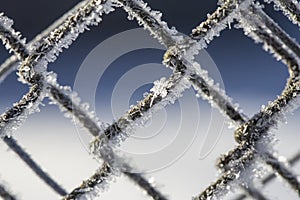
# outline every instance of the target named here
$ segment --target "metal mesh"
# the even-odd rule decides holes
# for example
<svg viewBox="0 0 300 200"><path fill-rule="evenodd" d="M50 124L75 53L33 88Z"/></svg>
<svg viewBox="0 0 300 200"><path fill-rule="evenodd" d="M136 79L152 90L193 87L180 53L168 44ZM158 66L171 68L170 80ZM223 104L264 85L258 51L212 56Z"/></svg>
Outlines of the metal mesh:
<svg viewBox="0 0 300 200"><path fill-rule="evenodd" d="M294 165L300 157L298 152L288 163L283 162L273 151L271 143L274 139L270 132L284 115L296 109L299 105L299 93L300 89L299 68L300 49L298 44L267 15L259 3L249 0L234 0L220 1L218 9L192 31L191 35L183 36L162 21L160 14L141 1L137 0L84 0L29 43L22 40L22 36L12 28L12 21L3 14L0 17L0 37L8 50L13 51L15 55L6 60L0 67L0 75L3 80L8 74L18 68L18 74L22 83L29 85L29 92L18 102L0 116L0 134L3 140L44 182L65 199L75 199L83 197L92 199L96 197L104 186L109 184L113 176L123 174L135 183L153 199L168 199L168 197L153 186L143 174L131 173L132 166L116 153L113 144L122 142L129 137L128 132L134 127L137 122L141 121L150 114L170 104L179 98L184 90L191 87L213 106L218 108L236 126L235 136L238 146L218 159L217 166L223 172L217 180L193 198L200 199L221 198L233 189L239 187L245 193L237 198L242 199L249 196L255 199L268 199L255 184L253 177L248 175L255 171L257 161L270 166L274 172L261 180L262 185L268 184L277 174L290 185L296 193L300 196L300 182L290 166ZM74 100L74 94L70 88L60 86L57 82L55 73L46 71L48 63L54 62L59 54L73 42L90 26L99 25L102 15L112 12L120 7L129 13L130 18L138 21L140 25L145 27L156 39L168 49L165 53L163 63L174 71L168 79L160 80L147 96L125 114L109 126L102 126L97 117L78 101ZM202 49L206 48L212 40L234 21L238 21L236 27L243 29L246 34L256 42L262 43L267 51L286 65L290 73L290 77L281 95L252 117L248 117L233 104L231 99L226 94L205 72L194 60L194 56ZM102 166L89 178L71 192L67 192L46 173L40 167L10 134L14 130L21 125L28 115L36 112L44 98L49 98L59 106L63 111L71 114L94 138L91 144L91 151L95 157L103 160ZM295 1L274 0L273 3L294 23L299 25L299 3ZM0 196L5 199L16 199L4 186L0 185ZM21 64L17 66L20 59Z"/></svg>

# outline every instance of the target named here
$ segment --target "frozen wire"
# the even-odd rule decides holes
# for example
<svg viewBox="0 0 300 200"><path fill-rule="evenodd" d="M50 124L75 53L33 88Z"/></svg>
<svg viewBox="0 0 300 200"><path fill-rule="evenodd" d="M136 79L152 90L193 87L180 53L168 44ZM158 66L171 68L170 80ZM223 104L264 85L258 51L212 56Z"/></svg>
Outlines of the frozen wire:
<svg viewBox="0 0 300 200"><path fill-rule="evenodd" d="M163 44L165 44L168 48L172 42L169 42L173 39L173 45L179 45L180 43L180 39L179 37L175 37L176 33L177 32L171 32L167 30L163 31L162 30L166 29L166 23L161 22L160 19L161 16L157 11L153 12L148 6L141 1L129 1L131 2L125 1L121 1L121 2L125 8L125 9L129 14L129 15L137 18L139 22L145 26L145 28L149 29L152 34ZM167 38L165 35L165 33L171 33ZM216 16L218 15L214 15L212 16ZM201 28L203 29L203 25ZM215 99L219 99L221 98L217 98Z"/></svg>
<svg viewBox="0 0 300 200"><path fill-rule="evenodd" d="M149 94L141 101L137 103L137 105L131 107L127 113L122 116L114 123L110 125L97 137L91 142L91 150L96 157L102 158L106 161L110 163L114 163L115 162L114 158L106 148L105 144L109 142L114 145L118 145L120 142L125 140L133 131L137 127L142 125L149 119L150 119L153 113L156 112L164 107L168 104L173 103L181 96L184 90L190 87L189 81L183 77L181 73L177 72L172 74L168 79L162 78L161 80L154 82L154 86Z"/></svg>
<svg viewBox="0 0 300 200"><path fill-rule="evenodd" d="M61 92L64 90L62 87L55 87L53 86L50 91L52 95L51 97L54 101L58 102L60 107L68 112L82 124L92 135L96 137L100 134L102 130L97 124L94 119L96 119L94 115L90 114L87 108L83 108L78 102L74 101L74 98L70 97L70 95L65 92ZM108 186L108 181L103 180L109 180L113 179L113 176L119 175L122 171L125 175L129 176L130 174L125 173L124 171L115 167L111 169L119 173L102 173L108 170L109 163L104 163L102 167L90 178L83 183L80 187L74 189L71 193L66 196L66 199L71 199L76 196L86 196L95 195L99 192L99 188L106 187ZM161 196L162 199L164 199L160 192L145 179L142 175L136 174L135 179L131 178L131 180L137 184L140 188L150 195L157 196ZM104 150L109 150L109 155L115 158L114 151L113 153L109 147ZM126 171L132 169L126 164ZM91 180L94 184L90 184ZM123 159L121 162L124 163ZM69 91L71 95L72 93Z"/></svg>
<svg viewBox="0 0 300 200"><path fill-rule="evenodd" d="M265 186L277 177L277 175L273 173L271 173L261 180L262 186ZM300 152L296 153L289 161L288 159L288 163L290 166L294 166L300 159ZM247 196L244 194L242 194L235 198L235 200L242 200L246 198Z"/></svg>
<svg viewBox="0 0 300 200"><path fill-rule="evenodd" d="M101 5L102 1L92 0L80 8L78 12L72 15L60 26L56 29L37 46L36 49L27 56L20 67L19 72L20 77L23 81L32 85L28 94L24 95L24 97L10 109L0 116L0 121L1 131L0 135L6 134L5 131L14 130L26 119L27 115L36 111L40 102L43 100L46 92L44 90L48 88L45 87L44 80L47 75L45 72L48 62L53 62L63 47L67 48L77 36L85 30L87 26L98 24L101 20L100 16L101 16L103 12L107 13L113 10L109 1L105 1L106 5ZM9 40L5 41L7 47L12 48L18 48L13 50L16 51L21 52L25 50L20 48L23 44L19 40L19 35L13 36L15 35L9 35L16 40ZM12 27L9 23L7 27L7 20L2 21L2 27L8 29ZM17 42L17 45L8 43L10 42ZM20 52L18 55L22 55ZM11 32L6 32L7 34Z"/></svg>
<svg viewBox="0 0 300 200"><path fill-rule="evenodd" d="M216 11L212 14L208 14L208 16L207 20L203 22L192 31L191 37L201 43L201 44L210 43L214 38L219 36L221 31L228 27L232 23L234 18L235 18L237 13L241 10L243 10L247 9L250 5L252 1L250 0L225 0L227 1L222 1L222 5L218 7Z"/></svg>
<svg viewBox="0 0 300 200"><path fill-rule="evenodd" d="M245 30L247 35L251 36L257 41L264 41L266 49L270 49L272 53L275 53L277 57L280 57L289 67L291 77L285 90L281 98L280 97L265 110L265 114L257 114L245 124L257 122L261 125L257 129L256 124L252 127L243 127L243 131L247 138L240 138L240 133L241 129L237 129L236 136L237 140L243 144L220 159L218 165L220 167L231 168L226 165L243 155L250 150L256 148L254 144L256 140L260 139L260 135L266 133L269 128L268 126L272 126L279 120L272 115L278 114L275 112L282 112L282 108L285 106L289 106L291 100L289 95L285 96L291 92L289 89L298 84L298 77L299 73L298 64L299 47L290 39L288 35L281 30L270 18L268 18L258 6L252 6L250 10L255 13L256 17L253 17L253 13L249 15L249 12L241 11L240 23L242 23L242 27L251 27L251 30ZM299 181L296 175L286 168L283 163L280 163L273 155L271 160L270 158L271 153L263 153L262 155L265 159L267 164L271 165L273 169L277 171L296 191L299 191ZM271 118L273 117L276 119L268 119L272 122L270 123L261 124L260 122L269 122L267 120L261 119L264 115ZM253 130L256 130L258 135L253 135ZM274 37L267 33L275 33ZM249 23L245 24L244 18ZM286 48L278 48L282 46ZM297 92L297 88L293 90ZM269 30L265 29L269 28ZM296 95L292 97L298 96ZM241 142L246 141L248 142Z"/></svg>
<svg viewBox="0 0 300 200"><path fill-rule="evenodd" d="M77 98L70 98L71 95L75 96L70 90L65 87L59 86L56 82L56 78L54 72L50 75L48 74L46 83L50 90L53 99L57 101L64 109L72 113L76 118L77 116L78 121L82 123L84 127L88 129L94 136L98 135L100 130L95 121L91 118L92 114L89 114L88 109L82 107L86 107L79 105L79 102L71 101ZM23 160L48 184L57 191L60 195L66 195L66 192L59 188L57 184L41 170L41 168L32 161L27 153L23 150L17 146L14 140L10 140L6 137L6 142L14 151L20 155ZM24 43L18 45L16 49L16 53L21 50L27 53L28 55L28 51ZM148 181L140 177L139 180L143 180L142 184L137 184L142 185L143 184ZM156 191L153 187L150 191ZM146 188L149 189L149 183ZM11 36L12 34L7 35Z"/></svg>
<svg viewBox="0 0 300 200"><path fill-rule="evenodd" d="M75 12L87 2L89 1L87 0L83 0L77 4L70 10L61 17L58 19L46 29L36 36L34 39L27 43L27 47L34 48L34 45L36 45L42 42L45 37L49 35L49 34L60 26L69 16ZM19 60L17 56L13 55L12 55L3 63L0 66L0 82L4 80L9 74L17 69ZM23 56L22 58L26 57L27 56Z"/></svg>
<svg viewBox="0 0 300 200"><path fill-rule="evenodd" d="M297 24L300 28L300 5L298 0L264 0L269 3L272 2L274 2L274 8L277 10L282 10L282 11L288 18L291 21L295 24Z"/></svg>
<svg viewBox="0 0 300 200"><path fill-rule="evenodd" d="M197 196L193 197L193 200L205 200L214 198L217 199L224 195L236 187L231 187L235 184L239 185L238 184L238 180L242 179L242 173L249 169L251 164L253 164L253 158L250 157L252 156L246 155L238 159L238 160L241 164L231 168L228 171L224 172L218 180L214 182L203 191L199 194ZM248 177L248 180L245 182L250 182L251 184L253 177Z"/></svg>
<svg viewBox="0 0 300 200"><path fill-rule="evenodd" d="M63 200L73 200L81 198L84 196L86 200L87 199L93 199L94 197L98 197L103 190L107 187L112 178L115 173L113 168L107 163L104 163L101 168L100 168L88 179L82 182L82 184L78 187L74 189L68 194L64 197L63 196Z"/></svg>
<svg viewBox="0 0 300 200"><path fill-rule="evenodd" d="M210 77L208 77L207 72L201 68L199 64L194 62L193 59L194 55L198 54L198 51L206 47L206 45L202 41L207 37L209 38L211 34L216 33L225 28L227 24L220 26L224 28L216 28L206 32L208 33L199 41L193 40L191 38L183 36L176 31L175 28L170 29L167 25L167 23L161 20L162 14L158 11L152 11L148 5L142 1L138 0L115 0L122 5L125 11L128 12L130 19L135 18L138 20L139 24L144 26L156 38L169 49L166 53L164 64L173 69L173 70L179 67L184 68L191 72L184 75L189 78L196 91L200 93L202 97L210 102L212 106L221 108L220 109L227 117L235 119L236 123L242 123L246 121L245 116L242 116L239 112L238 106L233 104L230 99L222 89L218 87ZM242 6L245 7L250 1L245 1ZM231 18L225 18L229 22L231 22ZM212 19L207 19L208 23ZM234 1L228 1L231 3Z"/></svg>
<svg viewBox="0 0 300 200"><path fill-rule="evenodd" d="M14 104L12 108L9 109L4 113L0 115L0 137L2 137L9 134L20 125L27 115L32 113L38 111L38 104L42 99L43 83L41 82L39 83L34 83L27 94L23 96L23 97L19 102ZM0 38L5 46L9 51L13 51L20 59L24 56L28 56L28 51L24 47L25 39L22 39L21 34L15 31L12 27L13 21L5 16L2 12L0 15ZM36 76L35 78L40 79L40 76Z"/></svg>
<svg viewBox="0 0 300 200"><path fill-rule="evenodd" d="M67 195L63 198L64 200L83 199L93 199L100 196L102 192L108 189L111 182L122 173L126 176L141 189L150 197L155 200L167 200L166 196L157 190L155 186L149 179L145 178L143 174L133 173L129 172L132 170L130 166L125 163L122 164L122 167L112 167L108 162L104 162L98 170L88 179L82 182L82 184L74 189Z"/></svg>
<svg viewBox="0 0 300 200"><path fill-rule="evenodd" d="M5 16L4 17L4 13L0 13L0 38L5 46L7 50L12 51L17 55L19 59L24 58L28 56L28 52L27 51L24 47L25 42L25 38L22 39L22 37L20 33L15 31L12 27L13 23L13 21Z"/></svg>

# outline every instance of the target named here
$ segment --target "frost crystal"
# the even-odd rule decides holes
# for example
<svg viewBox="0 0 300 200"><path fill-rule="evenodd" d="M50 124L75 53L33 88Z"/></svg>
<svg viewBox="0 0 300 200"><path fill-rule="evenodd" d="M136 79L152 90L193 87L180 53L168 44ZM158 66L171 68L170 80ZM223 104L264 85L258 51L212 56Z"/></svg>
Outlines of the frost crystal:
<svg viewBox="0 0 300 200"><path fill-rule="evenodd" d="M53 62L60 51L61 53L63 47L67 48L78 35L85 30L88 25L94 25L100 22L98 18L93 18L97 15L101 16L104 10L107 12L114 10L109 8L113 4L108 0L108 6L104 6L100 5L101 1L94 0L89 2L78 10L82 11L70 16L67 21L63 23L46 37L43 42L36 46L36 49L28 57L29 53L24 40L20 40L20 34L16 33L11 27L13 22L1 14L0 19L0 35L2 40L6 43L7 47L14 50L18 54L21 59L25 59L19 69L19 74L22 81L33 85L30 92L22 98L23 99L12 108L0 116L1 136L7 131L15 130L20 124L20 123L26 119L27 115L37 111L38 105L46 95L47 84L45 80L47 76L46 70L48 62Z"/></svg>
<svg viewBox="0 0 300 200"><path fill-rule="evenodd" d="M131 109L114 123L106 128L96 139L92 141L91 146L91 150L97 157L101 158L110 163L115 161L112 158L115 156L111 147L117 145L124 140L133 133L135 128L140 126L144 124L148 119L152 117L152 114L163 108L167 105L171 103L172 105L181 95L184 90L190 87L189 81L185 79L182 75L178 74L174 74L168 79L163 78L156 82L155 86L151 89L151 93L136 105L131 107ZM111 146L106 146L108 142Z"/></svg>
<svg viewBox="0 0 300 200"><path fill-rule="evenodd" d="M284 13L283 14L287 16L289 20L296 24L300 27L300 3L296 0L265 0L265 2L270 3L273 1L274 3L274 9L278 11L279 10L280 10Z"/></svg>
<svg viewBox="0 0 300 200"><path fill-rule="evenodd" d="M92 199L108 187L108 183L122 173L135 183L154 199L166 200L164 196L154 188L153 183L139 174L130 173L132 168L128 165L129 161L115 148L123 141L133 134L136 127L144 125L147 120L151 118L153 113L169 104L173 103L181 96L183 91L192 85L197 92L197 96L201 96L230 119L230 125L237 128L235 132L235 138L239 145L219 159L217 165L223 173L219 179L198 195L195 199L219 199L239 186L251 196L258 199L266 199L252 184L255 177L261 178L265 171L262 164L267 164L290 185L298 194L300 190L300 182L295 174L274 152L272 146L275 139L269 131L286 118L285 114L299 106L300 80L300 49L298 44L291 38L268 16L264 13L261 5L250 0L219 0L220 7L213 13L206 15L208 19L193 30L191 36L182 36L174 27L169 28L166 22L162 21L162 13L158 11L153 11L147 4L140 0L84 0L65 16L32 42L26 46L25 39L21 39L21 35L12 28L13 22L0 13L0 38L8 50L14 52L17 57L13 57L0 67L0 79L13 69L17 59L23 60L19 70L20 80L30 85L30 90L22 99L6 112L0 116L0 136L4 136L15 128L30 114L38 110L38 106L46 95L55 103L59 105L66 117L73 118L95 137L91 144L91 151L96 158L100 159L104 162L101 168L91 177L65 197L65 199ZM55 73L46 71L48 63L54 61L63 49L68 47L78 36L92 25L96 25L102 20L101 15L111 13L117 6L122 6L128 13L130 19L135 19L168 49L164 57L163 63L172 69L173 73L168 79L162 78L154 83L154 87L144 95L144 99L131 106L130 110L110 125L101 124L87 104L80 102L80 98L68 87L63 87L57 84ZM253 38L255 42L263 43L263 48L271 53L279 60L288 66L290 77L282 94L275 100L262 107L261 111L249 119L231 100L214 80L209 77L207 71L203 70L199 64L194 61L194 57L227 27L230 27L233 19L237 19L239 23L235 28L243 28L246 35ZM272 0L275 4L275 10L280 9L288 16L290 20L299 25L299 3L295 0Z"/></svg>
<svg viewBox="0 0 300 200"><path fill-rule="evenodd" d="M0 37L7 50L12 51L17 55L19 59L20 59L28 55L25 48L24 49L26 40L24 37L22 40L22 37L20 33L15 31L12 27L13 23L13 21L5 16L4 15L3 13L0 13Z"/></svg>

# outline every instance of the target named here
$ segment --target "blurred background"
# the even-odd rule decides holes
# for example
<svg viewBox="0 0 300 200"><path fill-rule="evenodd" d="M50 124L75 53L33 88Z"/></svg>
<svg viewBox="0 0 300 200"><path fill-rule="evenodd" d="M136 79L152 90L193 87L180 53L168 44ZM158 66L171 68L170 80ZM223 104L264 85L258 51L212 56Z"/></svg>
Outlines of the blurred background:
<svg viewBox="0 0 300 200"><path fill-rule="evenodd" d="M137 133L121 146L120 150L132 159L132 163L139 169L147 172L146 176L155 178L158 188L172 199L189 199L204 189L217 178L217 170L214 166L216 158L234 147L233 129L228 127L228 123L217 110L211 108L207 102L195 97L194 91L189 88L178 102L155 114L152 121L147 122L146 127L137 129ZM127 51L124 55L119 55L108 65L100 58L118 53L122 46L116 41L131 32L126 32L139 27L136 21L129 21L125 12L121 8L110 14L104 16L100 26L92 27L78 38L69 48L64 50L55 62L50 64L48 69L58 73L58 82L62 85L69 85L77 91L83 102L88 102L102 121L109 123L116 119L138 100L153 86L152 82L163 77L168 77L172 71L160 66L165 49L149 37L149 42L154 48L148 48L137 38L126 40L127 44L132 43L136 46L141 45L140 49ZM221 33L220 37L214 39L199 59L210 64L204 66L226 91L248 116L255 114L261 107L277 97L284 87L288 76L287 68L263 50L261 44L255 44L252 39L246 37L241 29L236 29L232 26ZM40 112L29 117L21 128L13 134L21 144L43 168L69 191L80 184L84 180L94 173L101 163L93 159L87 149L89 138L87 133L64 117L56 105L48 105L49 101L45 100ZM55 20L79 2L72 0L62 2L57 0L47 1L28 0L24 1L10 0L12 1L0 1L0 10L7 16L14 20L14 27L29 41L46 28ZM0 142L0 181L6 183L13 192L21 199L55 199L60 198L30 171L4 143ZM148 1L150 7L163 13L163 20L184 34L190 34L191 30L207 18L207 14L213 12L217 7L217 1L187 0L183 3L170 0L159 1ZM297 131L299 127L300 112L296 111L287 117L287 123L282 123L274 132L278 141L275 148L280 154L289 158L299 150L298 143L299 138ZM0 108L2 113L27 92L29 86L18 83L16 73L12 73L0 84ZM124 177L118 177L108 191L100 195L99 199L147 199L147 196ZM297 199L296 194L284 183L279 179L262 190L272 199ZM265 11L287 32L298 41L300 40L298 27L294 25L284 16L270 5L266 5ZM89 85L89 74L84 71L92 62L101 73L96 85ZM0 62L4 62L10 55L4 46L0 46ZM104 51L102 56L100 50L105 42L111 46L110 51ZM142 81L140 86L129 84L136 79ZM85 94L89 92L89 88L93 88L91 98ZM295 171L300 173L300 165L296 165ZM147 31L141 38L147 37ZM227 198L233 198L234 194Z"/></svg>

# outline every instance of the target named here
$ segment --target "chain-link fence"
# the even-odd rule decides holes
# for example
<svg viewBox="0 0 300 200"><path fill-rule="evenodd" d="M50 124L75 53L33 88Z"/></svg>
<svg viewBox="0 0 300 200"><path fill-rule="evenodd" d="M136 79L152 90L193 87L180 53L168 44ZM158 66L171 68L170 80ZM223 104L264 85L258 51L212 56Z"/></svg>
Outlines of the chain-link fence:
<svg viewBox="0 0 300 200"><path fill-rule="evenodd" d="M118 145L134 134L134 130L151 118L153 114L171 104L181 97L186 89L193 88L196 94L210 103L212 107L217 108L228 120L235 129L234 136L237 143L236 148L221 156L217 162L217 166L222 172L217 180L212 183L204 190L195 195L193 199L207 199L224 197L231 191L241 190L244 194L236 198L242 199L248 196L257 199L269 199L260 188L270 182L278 175L300 196L300 183L296 174L291 167L300 159L299 152L287 162L275 153L273 147L275 136L271 132L284 117L286 113L294 111L299 105L299 65L300 49L298 44L264 12L263 6L258 2L247 0L234 0L220 1L217 10L208 16L206 20L196 27L189 36L185 36L167 25L161 18L161 13L153 10L145 3L139 0L84 0L77 5L31 41L26 43L21 34L13 29L13 21L2 13L0 17L0 37L7 49L14 54L0 66L0 74L2 81L13 71L18 70L19 81L29 86L29 91L24 96L0 117L0 133L3 140L34 172L42 180L57 193L65 199L94 198L116 177L122 174L137 185L150 197L154 199L169 199L169 197L141 173L136 173L134 168L129 161L122 156L118 149ZM57 83L57 75L53 72L48 71L48 64L55 61L60 53L71 45L78 37L82 33L90 27L100 24L103 16L115 11L115 9L124 9L128 14L130 20L136 20L142 26L167 49L163 58L163 64L173 71L169 78L163 78L155 82L149 93L145 94L143 99L131 107L126 113L109 125L102 123L97 117L86 105L82 103L70 87L62 86ZM254 42L263 44L264 49L287 66L289 77L286 86L280 95L254 115L250 117L243 113L239 108L225 92L207 73L195 60L195 56L204 49L225 29L230 28L233 23L235 28L242 29L248 37L252 38ZM93 138L90 147L91 155L103 162L97 171L69 193L38 165L10 134L20 127L28 116L38 111L41 104L45 98L49 98L53 104L57 104L66 115L89 132ZM283 12L294 24L300 25L299 15L300 9L298 1L274 1L270 2ZM6 188L4 184L0 186L0 196L6 199L17 199ZM271 167L273 173L256 179L255 175L261 173L260 167L265 165Z"/></svg>

